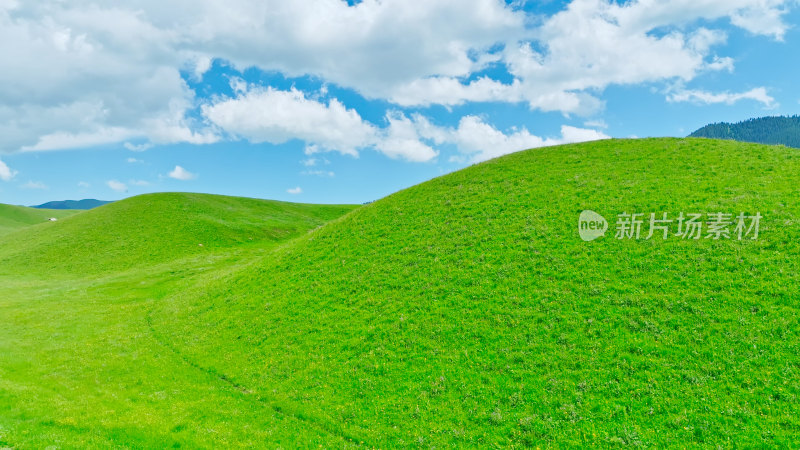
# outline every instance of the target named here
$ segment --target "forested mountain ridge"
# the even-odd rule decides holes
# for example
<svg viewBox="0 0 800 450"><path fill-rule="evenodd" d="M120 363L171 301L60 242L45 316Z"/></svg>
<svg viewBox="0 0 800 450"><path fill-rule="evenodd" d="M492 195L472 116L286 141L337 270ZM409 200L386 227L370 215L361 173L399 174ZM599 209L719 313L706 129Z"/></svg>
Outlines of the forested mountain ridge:
<svg viewBox="0 0 800 450"><path fill-rule="evenodd" d="M689 137L700 137L722 139L768 144L781 144L791 147L800 148L800 115L792 116L777 116L756 118L732 124L723 122L707 125L693 132Z"/></svg>

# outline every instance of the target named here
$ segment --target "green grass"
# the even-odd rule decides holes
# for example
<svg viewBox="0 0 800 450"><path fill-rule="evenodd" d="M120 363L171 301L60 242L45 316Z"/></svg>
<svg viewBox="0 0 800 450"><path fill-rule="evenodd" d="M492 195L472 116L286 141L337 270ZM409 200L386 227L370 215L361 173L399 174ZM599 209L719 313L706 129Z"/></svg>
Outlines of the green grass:
<svg viewBox="0 0 800 450"><path fill-rule="evenodd" d="M178 257L213 254L219 250L248 245L263 245L288 240L350 210L353 206L320 206L201 194L168 193L143 195L106 205L54 223L46 223L30 228L23 234L17 234L0 239L0 273L25 273L38 272L52 275L69 274L108 273L171 261Z"/></svg>
<svg viewBox="0 0 800 450"><path fill-rule="evenodd" d="M240 226L238 218L215 229L210 219L194 231L152 223L146 242L167 242L155 235L206 236L210 251L176 245L172 253L110 262L80 246L71 262L79 271L29 256L49 242L38 225L0 254L11 266L17 258L22 266L0 277L0 406L0 442L17 447L237 447L242 446L492 447L499 446L796 447L800 436L798 305L800 259L800 205L797 201L800 150L700 139L613 140L532 150L503 157L418 185L343 215L348 208L313 215L318 218L274 239L244 240L251 230L214 242L215 235ZM623 212L668 212L674 217L680 212L760 212L764 217L759 240L613 240L615 216ZM603 213L611 225L608 236L587 244L578 238L577 217L584 208ZM141 236L119 224L119 237L138 249ZM90 211L57 224L93 223ZM68 240L83 227L52 236ZM105 246L122 258L115 245Z"/></svg>
<svg viewBox="0 0 800 450"><path fill-rule="evenodd" d="M266 441L291 447L314 444L342 446L342 438L281 412L268 403L256 401L234 385L184 359L169 342L160 338L151 327L151 305L165 295L190 288L193 284L249 263L294 237L352 210L354 206L303 205L270 201L194 194L160 194L135 197L93 210L62 221L38 225L0 240L0 384L0 444L17 448L105 448L110 447L157 448L170 447L213 448L256 445Z"/></svg>
<svg viewBox="0 0 800 450"><path fill-rule="evenodd" d="M80 211L70 210L57 210L41 209L10 205L0 204L0 236L2 236L29 226L46 222L51 218L59 219L73 215Z"/></svg>

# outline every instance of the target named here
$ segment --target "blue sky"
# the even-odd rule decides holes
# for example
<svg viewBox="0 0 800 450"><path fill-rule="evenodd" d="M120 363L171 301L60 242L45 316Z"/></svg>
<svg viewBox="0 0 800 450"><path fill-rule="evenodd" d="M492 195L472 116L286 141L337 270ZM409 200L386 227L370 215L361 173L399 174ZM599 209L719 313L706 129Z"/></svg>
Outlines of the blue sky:
<svg viewBox="0 0 800 450"><path fill-rule="evenodd" d="M87 0L27 2L0 0L0 145L0 203L31 205L51 200L91 198L114 200L147 192L190 191L318 203L359 203L373 200L422 181L500 155L526 148L612 137L683 136L708 123L799 112L800 93L795 74L800 73L800 6L795 0L698 0L613 2L597 0L531 2L483 0L385 0L229 1L121 2L117 4Z"/></svg>

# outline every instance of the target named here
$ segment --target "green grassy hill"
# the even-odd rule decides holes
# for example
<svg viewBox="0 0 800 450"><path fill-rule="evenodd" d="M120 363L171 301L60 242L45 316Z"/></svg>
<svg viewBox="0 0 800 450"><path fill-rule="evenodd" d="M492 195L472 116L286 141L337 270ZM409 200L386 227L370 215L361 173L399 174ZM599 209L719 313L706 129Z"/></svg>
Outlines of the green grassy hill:
<svg viewBox="0 0 800 450"><path fill-rule="evenodd" d="M531 150L495 159L405 190L344 215L349 208L322 212L309 205L278 204L274 228L294 231L270 234L253 212L264 204L242 204L240 199L145 196L94 210L57 223L60 228L32 227L0 257L5 266L20 260L21 272L0 275L0 406L0 445L26 447L346 447L484 447L647 446L651 447L742 446L793 447L800 432L799 324L800 203L796 202L800 156L797 149L701 139L607 140ZM680 239L615 239L616 218L620 213L761 213L759 239ZM578 215L590 208L610 221L606 237L584 243L578 235ZM60 240L80 243L93 235L101 247L58 246L63 255L74 253L72 268L32 254ZM237 252L236 258L196 259L198 242L222 255ZM175 210L191 211L202 223L195 228L176 218Z"/></svg>
<svg viewBox="0 0 800 450"><path fill-rule="evenodd" d="M0 204L0 236L10 233L29 226L45 222L50 218L55 218L59 219L70 216L79 211L69 211L29 208L28 207Z"/></svg>
<svg viewBox="0 0 800 450"><path fill-rule="evenodd" d="M201 194L170 193L143 195L112 203L64 220L35 227L23 235L16 235L0 241L0 271L63 273L86 273L111 272L138 266L157 264L184 256L199 255L245 243L274 242L287 239L320 225L351 210L353 206L304 205L272 201Z"/></svg>
<svg viewBox="0 0 800 450"><path fill-rule="evenodd" d="M680 443L738 445L786 444L800 433L798 307L800 272L800 205L796 200L800 153L793 149L704 140L652 139L601 142L540 149L510 155L410 188L370 205L287 246L276 255L227 278L205 284L156 305L156 330L191 360L302 416L309 416L375 446L642 445L662 447ZM618 213L761 212L765 217L759 240L615 240L614 233L590 244L578 239L577 218L583 209L595 209L614 223Z"/></svg>

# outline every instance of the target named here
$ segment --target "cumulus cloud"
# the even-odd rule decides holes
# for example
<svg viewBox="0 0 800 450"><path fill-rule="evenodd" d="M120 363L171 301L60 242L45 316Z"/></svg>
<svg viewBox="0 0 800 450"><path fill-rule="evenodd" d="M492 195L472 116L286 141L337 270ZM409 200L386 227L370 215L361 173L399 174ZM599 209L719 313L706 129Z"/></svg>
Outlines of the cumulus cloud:
<svg viewBox="0 0 800 450"><path fill-rule="evenodd" d="M306 142L306 154L312 154L325 151L335 151L356 157L361 149L372 148L390 157L420 162L431 160L438 154L435 150L419 140L414 129L403 116L390 112L386 118L388 126L380 128L365 120L353 109L349 109L336 99L331 99L327 102L309 98L302 92L293 88L287 91L253 86L238 86L236 97L220 99L202 107L203 116L220 129L237 137L244 138L252 142L265 142L280 144L296 139ZM312 165L316 163L316 159L310 158L305 163Z"/></svg>
<svg viewBox="0 0 800 450"><path fill-rule="evenodd" d="M302 188L298 186L298 187L286 189L288 190L286 192L293 195L297 195L302 193L303 192Z"/></svg>
<svg viewBox="0 0 800 450"><path fill-rule="evenodd" d="M505 133L475 116L467 116L463 117L456 128L439 127L432 124L424 117L418 115L414 117L414 123L420 135L441 144L445 143L452 144L471 162L479 162L513 152L532 148L578 142L582 142L610 138L603 133L592 129L577 128L565 125L561 126L561 135L557 137L542 138L531 133L525 128L510 131ZM455 161L464 160L456 156Z"/></svg>
<svg viewBox="0 0 800 450"><path fill-rule="evenodd" d="M532 38L506 42L499 62L505 65L514 79L505 83L485 77L467 82L462 81L463 77L438 74L414 79L394 86L388 96L392 101L402 106L452 105L482 101L527 102L531 109L588 115L602 109L603 103L596 94L611 85L625 85L674 80L689 81L706 71L733 71L734 62L732 58L715 54L713 49L727 41L727 33L699 26L689 26L700 21L729 18L732 24L757 34L766 35L780 40L788 27L782 18L789 2L778 0L762 0L755 3L748 0L661 1L642 0L619 3L601 0L574 0L562 11L546 19L532 32Z"/></svg>
<svg viewBox="0 0 800 450"><path fill-rule="evenodd" d="M174 169L168 174L169 177L177 180L186 181L192 180L198 177L197 175L188 171L182 167L177 164Z"/></svg>
<svg viewBox="0 0 800 450"><path fill-rule="evenodd" d="M268 70L277 70L292 76L313 74L337 84L356 88L367 96L384 97L394 85L435 74L446 76L465 76L483 66L490 48L497 43L521 38L526 34L524 13L496 0L434 0L423 2L409 2L405 0L364 1L351 6L340 0L281 1L273 0L264 2L234 1L222 5L213 1L193 2L188 17L177 19L186 25L185 33L193 40L202 40L206 53L227 59L240 68L255 66Z"/></svg>
<svg viewBox="0 0 800 450"><path fill-rule="evenodd" d="M111 189L118 192L126 192L128 188L127 185L119 181L115 180L110 180L105 184Z"/></svg>
<svg viewBox="0 0 800 450"><path fill-rule="evenodd" d="M246 138L252 142L268 142L274 144L280 144L293 139L300 139L314 144L328 150L335 150L346 154L357 155L357 149L365 146L374 138L375 128L363 120L355 110L347 108L337 100L333 99L326 104L312 99L306 98L305 94L293 88L288 91L254 87L240 93L236 98L228 98L213 104L203 106L203 114L208 120L227 132L237 136Z"/></svg>
<svg viewBox="0 0 800 450"><path fill-rule="evenodd" d="M465 84L455 77L434 76L415 80L396 86L391 92L389 97L392 102L401 106L427 106L433 104L446 105L450 106L463 104L467 102L486 102L490 101L519 102L523 100L523 87L518 79L509 84L505 84L487 77L482 77L474 81Z"/></svg>
<svg viewBox="0 0 800 450"><path fill-rule="evenodd" d="M253 67L291 77L309 76L354 90L367 97L388 100L400 106L457 105L469 102L526 102L531 109L589 115L603 108L602 90L609 86L655 82L690 81L706 71L733 70L734 62L729 56L716 54L728 37L713 26L721 19L750 33L782 40L788 28L784 18L794 0L634 0L623 3L609 0L572 0L565 9L549 17L533 17L516 3L493 0L363 1L352 5L340 0L266 1L240 0L177 0L165 8L163 2L141 0L113 5L95 0L12 2L0 3L0 55L5 63L0 75L0 152L40 151L124 143L130 150L143 150L154 144L179 143L208 144L221 139L216 129L195 118L199 101L187 80L199 82L218 58L239 71ZM336 100L321 103L325 111L290 91L252 91L236 93L237 104L220 103L208 111L233 134L269 142L309 135L344 152L355 154L365 135L383 134ZM231 123L235 110L265 101L289 103L295 110L324 115L323 126L341 119L356 136L337 135L331 128L315 131L286 123L280 116L259 114L267 127ZM391 156L419 160L432 156L425 143L396 136L366 144ZM510 76L501 80L481 75L489 67L505 68Z"/></svg>
<svg viewBox="0 0 800 450"><path fill-rule="evenodd" d="M762 87L758 87L745 92L735 93L728 92L714 93L701 90L689 90L681 89L668 95L667 99L671 102L693 102L705 104L717 104L721 103L731 105L742 100L752 100L760 103L766 108L771 108L778 107L775 99L768 94L766 88Z"/></svg>
<svg viewBox="0 0 800 450"><path fill-rule="evenodd" d="M159 28L134 10L87 2L65 4L60 2L10 2L0 10L0 54L6 63L0 77L0 136L0 151L6 152L19 150L38 151L94 146L120 142L135 137L164 141L166 137L155 132L162 123L174 123L176 109L182 116L195 95L187 87L179 72L181 57L173 46L172 31Z"/></svg>
<svg viewBox="0 0 800 450"><path fill-rule="evenodd" d="M215 57L227 61L240 70L253 66L291 76L313 75L376 96L384 95L387 86L433 73L451 76L467 75L483 63L470 55L521 33L525 16L494 0L440 0L413 4L402 0L368 1L351 6L339 0L271 1L232 0L224 5L212 0L180 0L165 8L163 3L146 0L116 5L90 0L71 2L47 0L39 2L4 2L0 8L0 54L6 63L0 77L0 152L47 150L111 144L135 139L146 142L129 146L139 149L154 143L190 142L200 144L218 141L216 133L189 118L187 111L196 106L195 95L181 75L183 69L197 82L210 68Z"/></svg>
<svg viewBox="0 0 800 450"><path fill-rule="evenodd" d="M18 172L13 170L9 167L0 159L0 180L6 181L10 181L15 177Z"/></svg>
<svg viewBox="0 0 800 450"><path fill-rule="evenodd" d="M731 20L733 24L742 28L754 34L771 36L777 40L782 41L786 32L788 27L781 17L788 11L787 2L780 0L758 0L754 1L748 1L745 7L735 12L731 16Z"/></svg>
<svg viewBox="0 0 800 450"><path fill-rule="evenodd" d="M780 40L789 27L783 19L791 0L678 0L674 1L638 0L621 3L608 0L574 0L562 11L545 19L531 17L515 6L489 0L439 0L420 3L397 0L361 2L351 7L340 1L318 0L265 5L254 14L235 1L222 16L229 26L207 21L201 29L210 36L225 37L225 47L213 52L241 67L255 66L292 75L311 74L343 86L354 88L367 97L388 99L402 106L439 104L452 105L480 101L525 101L535 110L588 113L603 105L589 91L615 84L629 84L674 79L691 79L704 70L730 70L733 60L714 54L713 49L727 40L726 33L697 25L727 18L733 26ZM506 66L515 79L506 83L487 77L464 81L491 64ZM248 41L232 51L229 42L240 42L243 34Z"/></svg>
<svg viewBox="0 0 800 450"><path fill-rule="evenodd" d="M418 162L429 161L437 156L438 152L428 145L422 142L418 133L414 125L408 118L401 114L396 112L392 112L387 115L389 125L382 135L376 145L377 149L391 158L402 158L412 161Z"/></svg>
<svg viewBox="0 0 800 450"><path fill-rule="evenodd" d="M130 157L126 159L126 162L131 164L142 163L143 163L143 161L139 159L131 157Z"/></svg>
<svg viewBox="0 0 800 450"><path fill-rule="evenodd" d="M453 140L461 152L470 155L471 161L476 162L482 161L517 151L526 149L570 143L606 139L610 137L596 130L578 128L565 125L561 126L561 136L544 138L531 134L526 128L506 134L472 116L468 116L461 120L458 127L453 134Z"/></svg>

